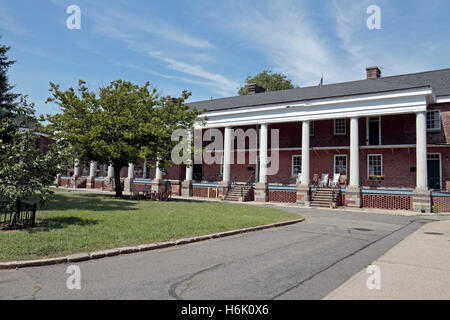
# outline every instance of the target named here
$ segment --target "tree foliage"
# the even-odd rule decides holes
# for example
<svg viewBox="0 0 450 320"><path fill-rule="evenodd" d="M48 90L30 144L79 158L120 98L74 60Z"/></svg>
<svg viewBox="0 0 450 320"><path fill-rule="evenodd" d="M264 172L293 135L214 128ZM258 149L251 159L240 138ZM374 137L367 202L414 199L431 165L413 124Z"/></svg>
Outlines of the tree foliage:
<svg viewBox="0 0 450 320"><path fill-rule="evenodd" d="M119 80L111 82L108 86L100 88L98 95L88 89L85 82L80 79L77 91L72 88L62 91L58 85L51 83L52 96L47 101L59 104L62 112L55 115L48 115L45 119L49 123L46 127L46 131L55 137L61 147L70 152L73 158L77 158L84 162L95 161L105 164L110 164L114 167L115 175L116 196L121 198L120 177L120 170L130 163L137 163L138 158L143 158L153 165L157 160L161 169L171 164L171 149L177 143L170 140L173 131L180 128L191 128L201 112L184 104L190 93L184 91L181 97L174 101L168 97L158 96L156 89L151 89L148 82L141 86L127 81Z"/></svg>
<svg viewBox="0 0 450 320"><path fill-rule="evenodd" d="M14 62L9 60L6 55L10 47L0 46L0 199L19 202L24 199L37 198L43 202L47 200L50 193L49 186L52 185L58 171L58 167L62 154L53 149L45 154L41 153L35 146L37 135L35 124L34 105L28 103L26 97L12 92L13 87L8 83L7 71Z"/></svg>
<svg viewBox="0 0 450 320"><path fill-rule="evenodd" d="M248 76L245 80L245 85L239 88L238 95L248 95L248 84L256 84L266 89L266 91L275 91L280 90L291 89L295 87L292 83L285 75L278 73L273 73L269 70L265 70L255 76Z"/></svg>
<svg viewBox="0 0 450 320"><path fill-rule="evenodd" d="M0 140L0 199L5 199L15 201L15 202L33 198L38 198L42 204L49 200L49 195L53 193L49 188L53 183L57 174L62 170L59 167L64 155L56 150L56 145L51 147L50 151L43 153L35 147L36 139L38 138L36 129L27 127L33 122L33 105L28 105L25 97L22 97L20 104L16 109L18 117L4 118L0 123L0 135L7 132L8 140L7 144Z"/></svg>
<svg viewBox="0 0 450 320"><path fill-rule="evenodd" d="M2 121L13 117L14 113L18 112L17 107L17 100L20 95L12 92L13 86L9 84L8 77L7 73L9 69L15 62L11 60L7 57L7 52L9 51L10 47L0 44L0 121ZM0 139L5 142L9 140L8 135L13 132L3 130L0 134ZM7 128L10 130L13 130L12 126Z"/></svg>

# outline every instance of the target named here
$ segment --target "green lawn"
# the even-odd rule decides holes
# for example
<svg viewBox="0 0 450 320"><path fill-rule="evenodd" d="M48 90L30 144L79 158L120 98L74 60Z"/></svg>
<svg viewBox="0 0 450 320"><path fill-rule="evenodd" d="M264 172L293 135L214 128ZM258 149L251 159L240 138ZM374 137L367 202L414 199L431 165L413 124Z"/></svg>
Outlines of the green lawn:
<svg viewBox="0 0 450 320"><path fill-rule="evenodd" d="M57 192L48 206L37 212L37 228L30 230L0 231L0 261L23 260L60 256L74 253L87 252L124 246L152 243L193 236L290 220L299 218L299 215L276 209L258 206L212 202L173 200L166 202L118 200L110 196L103 195Z"/></svg>

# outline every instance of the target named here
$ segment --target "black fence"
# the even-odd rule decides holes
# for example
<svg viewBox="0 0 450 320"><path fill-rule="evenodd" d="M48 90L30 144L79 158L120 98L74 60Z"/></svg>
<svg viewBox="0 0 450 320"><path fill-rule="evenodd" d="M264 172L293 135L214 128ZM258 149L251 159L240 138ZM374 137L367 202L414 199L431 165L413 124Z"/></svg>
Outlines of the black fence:
<svg viewBox="0 0 450 320"><path fill-rule="evenodd" d="M36 203L24 202L16 202L0 201L0 229L12 229L29 228L33 228L35 225L36 207Z"/></svg>

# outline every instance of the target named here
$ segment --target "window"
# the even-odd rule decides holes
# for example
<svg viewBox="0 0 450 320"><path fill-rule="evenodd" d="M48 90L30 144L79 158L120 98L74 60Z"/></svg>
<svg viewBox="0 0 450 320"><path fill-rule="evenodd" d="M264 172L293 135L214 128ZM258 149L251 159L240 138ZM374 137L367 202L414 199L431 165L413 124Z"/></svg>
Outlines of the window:
<svg viewBox="0 0 450 320"><path fill-rule="evenodd" d="M335 155L334 158L334 174L338 174L347 175L347 155Z"/></svg>
<svg viewBox="0 0 450 320"><path fill-rule="evenodd" d="M368 174L369 178L372 176L383 176L383 172L382 155L370 154L368 156Z"/></svg>
<svg viewBox="0 0 450 320"><path fill-rule="evenodd" d="M292 177L296 177L295 178L299 175L297 174L301 174L301 161L302 157L298 155L294 155L293 157L292 155Z"/></svg>
<svg viewBox="0 0 450 320"><path fill-rule="evenodd" d="M435 110L433 111L428 111L427 114L427 120L426 118L427 126L427 130L430 131L439 131L441 128L440 116L440 112L439 110Z"/></svg>
<svg viewBox="0 0 450 320"><path fill-rule="evenodd" d="M346 133L346 120L345 118L343 119L335 119L334 122L334 135L345 135Z"/></svg>
<svg viewBox="0 0 450 320"><path fill-rule="evenodd" d="M310 132L310 136L314 136L314 121L310 121L310 128L309 126Z"/></svg>

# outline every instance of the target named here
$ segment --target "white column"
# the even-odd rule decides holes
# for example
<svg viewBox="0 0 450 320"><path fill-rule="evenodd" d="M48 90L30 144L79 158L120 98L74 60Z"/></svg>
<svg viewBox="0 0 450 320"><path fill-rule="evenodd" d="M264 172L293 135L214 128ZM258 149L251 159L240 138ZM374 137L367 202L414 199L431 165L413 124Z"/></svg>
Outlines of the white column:
<svg viewBox="0 0 450 320"><path fill-rule="evenodd" d="M190 166L186 166L186 176L185 180L188 181L192 181L193 179L193 168L192 163Z"/></svg>
<svg viewBox="0 0 450 320"><path fill-rule="evenodd" d="M226 183L230 183L231 181L230 177L231 175L230 166L232 153L231 155L232 143L232 128L230 127L226 127L225 129L224 142L224 155L223 160L224 158L223 169L223 182Z"/></svg>
<svg viewBox="0 0 450 320"><path fill-rule="evenodd" d="M74 164L74 177L79 177L80 175L80 171L79 160L77 159L75 159Z"/></svg>
<svg viewBox="0 0 450 320"><path fill-rule="evenodd" d="M304 185L309 185L310 183L310 121L303 121L302 124L302 152L301 175L301 184Z"/></svg>
<svg viewBox="0 0 450 320"><path fill-rule="evenodd" d="M416 189L428 190L427 178L427 143L426 120L426 112L417 112L416 115Z"/></svg>
<svg viewBox="0 0 450 320"><path fill-rule="evenodd" d="M128 178L134 178L134 171L135 167L134 164L130 163L129 162L128 171Z"/></svg>
<svg viewBox="0 0 450 320"><path fill-rule="evenodd" d="M95 177L97 168L97 162L94 162L94 161L90 163L90 171L89 176L94 177Z"/></svg>
<svg viewBox="0 0 450 320"><path fill-rule="evenodd" d="M260 133L260 147L259 154L260 158L259 179L259 183L267 183L267 178L268 146L268 125L266 124L261 124Z"/></svg>
<svg viewBox="0 0 450 320"><path fill-rule="evenodd" d="M192 181L193 179L193 164L191 152L189 150L190 157L187 161L186 166L186 176L185 180L188 181ZM191 148L192 146L192 131L189 131L188 135L188 139L187 144L188 142L188 147Z"/></svg>
<svg viewBox="0 0 450 320"><path fill-rule="evenodd" d="M113 178L114 176L114 167L111 165L109 165L108 168L108 176L109 178Z"/></svg>
<svg viewBox="0 0 450 320"><path fill-rule="evenodd" d="M155 178L157 180L162 180L163 176L162 172L159 167L159 163L157 161L156 165L156 169Z"/></svg>
<svg viewBox="0 0 450 320"><path fill-rule="evenodd" d="M357 188L359 187L359 130L358 123L359 119L356 117L352 117L350 120L350 177L349 186Z"/></svg>

